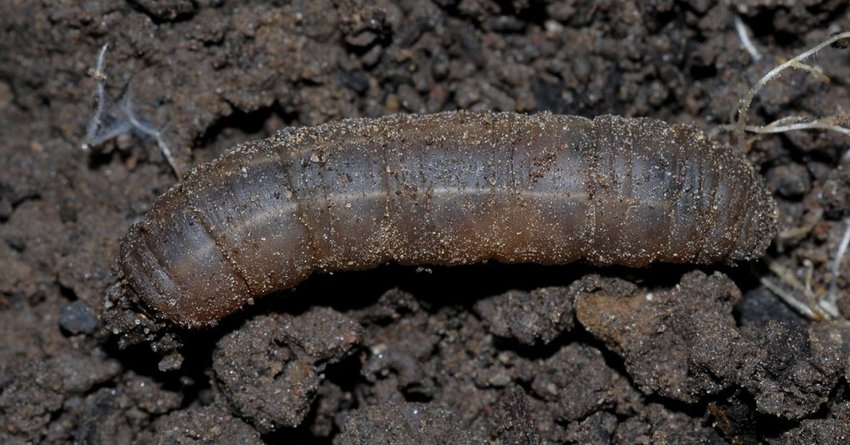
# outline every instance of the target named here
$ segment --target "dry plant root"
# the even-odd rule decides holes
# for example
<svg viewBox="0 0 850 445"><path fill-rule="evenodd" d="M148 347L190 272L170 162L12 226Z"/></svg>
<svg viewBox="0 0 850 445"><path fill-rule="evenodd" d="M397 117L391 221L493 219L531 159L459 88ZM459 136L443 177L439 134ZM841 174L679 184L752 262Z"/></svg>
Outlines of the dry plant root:
<svg viewBox="0 0 850 445"><path fill-rule="evenodd" d="M830 78L819 68L803 62L808 58L814 55L828 46L843 48L850 44L850 30L832 36L774 68L762 77L746 94L741 100L737 113L737 121L735 125L726 125L722 129L735 131L745 152L749 150L749 143L742 143L745 133L753 133L759 135L793 131L818 129L838 132L850 136L850 129L842 125L850 119L850 111L838 114L815 119L809 119L803 116L794 115L783 117L765 125L747 125L747 115L753 100L759 91L771 80L778 77L780 73L790 68L804 70L821 80L825 82L830 82ZM850 155L850 150L843 155L846 161Z"/></svg>
<svg viewBox="0 0 850 445"><path fill-rule="evenodd" d="M790 68L805 70L826 83L830 81L820 68L807 64L805 60L828 46L844 48L850 44L850 32L843 32L834 35L772 69L759 80L740 101L736 124L724 126L723 129L736 131L740 145L745 152L749 150L749 143L742 143L745 132L760 135L793 131L818 129L838 132L850 136L850 128L845 127L844 123L850 121L850 111L815 119L810 119L796 115L787 116L776 120L766 125L746 125L747 113L756 94L771 80L778 77L782 71ZM837 308L838 291L836 282L840 276L842 264L850 243L850 219L847 219L844 235L836 251L831 268L831 282L828 290L816 293L812 288L813 265L808 261L803 265L806 269L805 283L801 283L792 271L773 260L768 260L768 266L776 277L761 277L761 283L785 303L804 317L813 320L846 321ZM791 237L810 232L812 224L800 228L783 230L779 237ZM850 149L842 156L845 161L850 160Z"/></svg>
<svg viewBox="0 0 850 445"><path fill-rule="evenodd" d="M109 44L104 44L99 51L95 69L90 72L96 83L95 96L95 112L87 125L86 134L81 149L86 150L98 146L120 135L132 132L140 136L155 139L162 154L175 174L178 180L182 177L180 170L169 146L165 139L161 129L155 128L146 123L135 112L132 105L132 96L128 89L123 98L117 105L110 106L110 102L106 96L105 87L107 79L105 67L105 55Z"/></svg>

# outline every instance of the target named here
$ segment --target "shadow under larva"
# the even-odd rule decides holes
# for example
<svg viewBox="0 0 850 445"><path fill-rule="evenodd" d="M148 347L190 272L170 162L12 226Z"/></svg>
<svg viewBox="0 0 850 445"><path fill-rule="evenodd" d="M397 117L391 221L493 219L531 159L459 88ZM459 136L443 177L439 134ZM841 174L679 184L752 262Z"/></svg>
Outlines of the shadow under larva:
<svg viewBox="0 0 850 445"><path fill-rule="evenodd" d="M449 112L430 115L398 115L375 119L351 119L315 127L287 129L270 138L238 146L220 158L195 170L188 178L159 198L144 220L134 226L124 240L119 263L130 288L159 316L189 328L211 324L246 304L252 298L297 285L315 271L361 270L392 262L414 265L459 265L493 260L509 263L567 264L581 259L595 265L645 266L653 262L704 264L761 257L776 232L776 206L759 177L738 150L714 144L698 129L651 119L602 116L593 119L547 114Z"/></svg>

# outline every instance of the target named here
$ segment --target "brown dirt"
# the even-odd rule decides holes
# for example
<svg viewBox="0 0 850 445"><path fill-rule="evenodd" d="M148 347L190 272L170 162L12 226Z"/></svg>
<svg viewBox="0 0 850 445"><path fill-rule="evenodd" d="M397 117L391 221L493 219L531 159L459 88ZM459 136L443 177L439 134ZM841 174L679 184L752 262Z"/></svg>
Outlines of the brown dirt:
<svg viewBox="0 0 850 445"><path fill-rule="evenodd" d="M101 324L120 237L176 179L151 139L125 134L88 153L79 150L93 109L94 80L89 74L101 46L107 42L107 95L162 131L184 170L212 158L241 141L263 137L284 126L314 124L346 117L456 109L650 116L711 130L728 121L742 93L773 65L837 31L850 29L846 1L738 2L482 0L299 0L275 3L204 0L46 2L9 0L2 7L0 50L0 336L0 443L512 443L847 443L850 431L850 330L843 324L803 320L758 284L771 274L762 264L701 269L659 266L644 270L492 265L422 271L401 267L315 277L295 291L263 300L211 330L157 334L156 342L126 347ZM850 140L832 133L801 132L761 138L748 154L779 200L783 229L804 228L781 234L767 255L802 278L811 264L813 290L823 294L831 279L830 266L850 213L850 165L841 162ZM790 114L822 115L846 111L850 54L829 48L815 60L834 80L826 85L803 72L789 73L763 91L752 110L753 120L765 122ZM750 28L763 57L758 63L743 49L732 22L736 11ZM838 282L840 310L850 319L850 260L845 259Z"/></svg>

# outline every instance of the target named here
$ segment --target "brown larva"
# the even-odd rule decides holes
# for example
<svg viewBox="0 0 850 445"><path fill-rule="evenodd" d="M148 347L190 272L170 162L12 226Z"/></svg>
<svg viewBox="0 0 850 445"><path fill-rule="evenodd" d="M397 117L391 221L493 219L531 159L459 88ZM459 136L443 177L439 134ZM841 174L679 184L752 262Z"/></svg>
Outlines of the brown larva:
<svg viewBox="0 0 850 445"><path fill-rule="evenodd" d="M685 125L669 125L658 120L603 116L593 119L547 114L449 112L431 115L354 119L308 128L288 129L271 138L242 145L196 171L157 200L145 219L133 227L122 243L121 267L131 289L158 315L189 328L210 324L242 307L252 298L294 286L314 272L368 269L385 263L455 265L492 260L509 263L567 264L581 259L596 265L644 266L652 262L703 264L760 257L776 231L776 206L759 177L738 150L713 144L701 131Z"/></svg>

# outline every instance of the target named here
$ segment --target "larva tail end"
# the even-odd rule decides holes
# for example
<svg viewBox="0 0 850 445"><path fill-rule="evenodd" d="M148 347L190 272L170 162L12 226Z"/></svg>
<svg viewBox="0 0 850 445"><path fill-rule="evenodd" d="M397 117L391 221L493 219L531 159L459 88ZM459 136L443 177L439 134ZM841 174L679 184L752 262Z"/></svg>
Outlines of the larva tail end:
<svg viewBox="0 0 850 445"><path fill-rule="evenodd" d="M762 194L752 196L752 202L744 224L744 231L738 239L730 258L735 261L750 261L762 257L778 233L779 212L775 201L766 188Z"/></svg>
<svg viewBox="0 0 850 445"><path fill-rule="evenodd" d="M178 186L159 198L145 219L132 226L122 242L119 263L124 277L142 304L158 317L168 320L184 328L195 329L210 326L220 319L244 305L250 297L246 282L214 237L216 230L200 217L200 212Z"/></svg>

